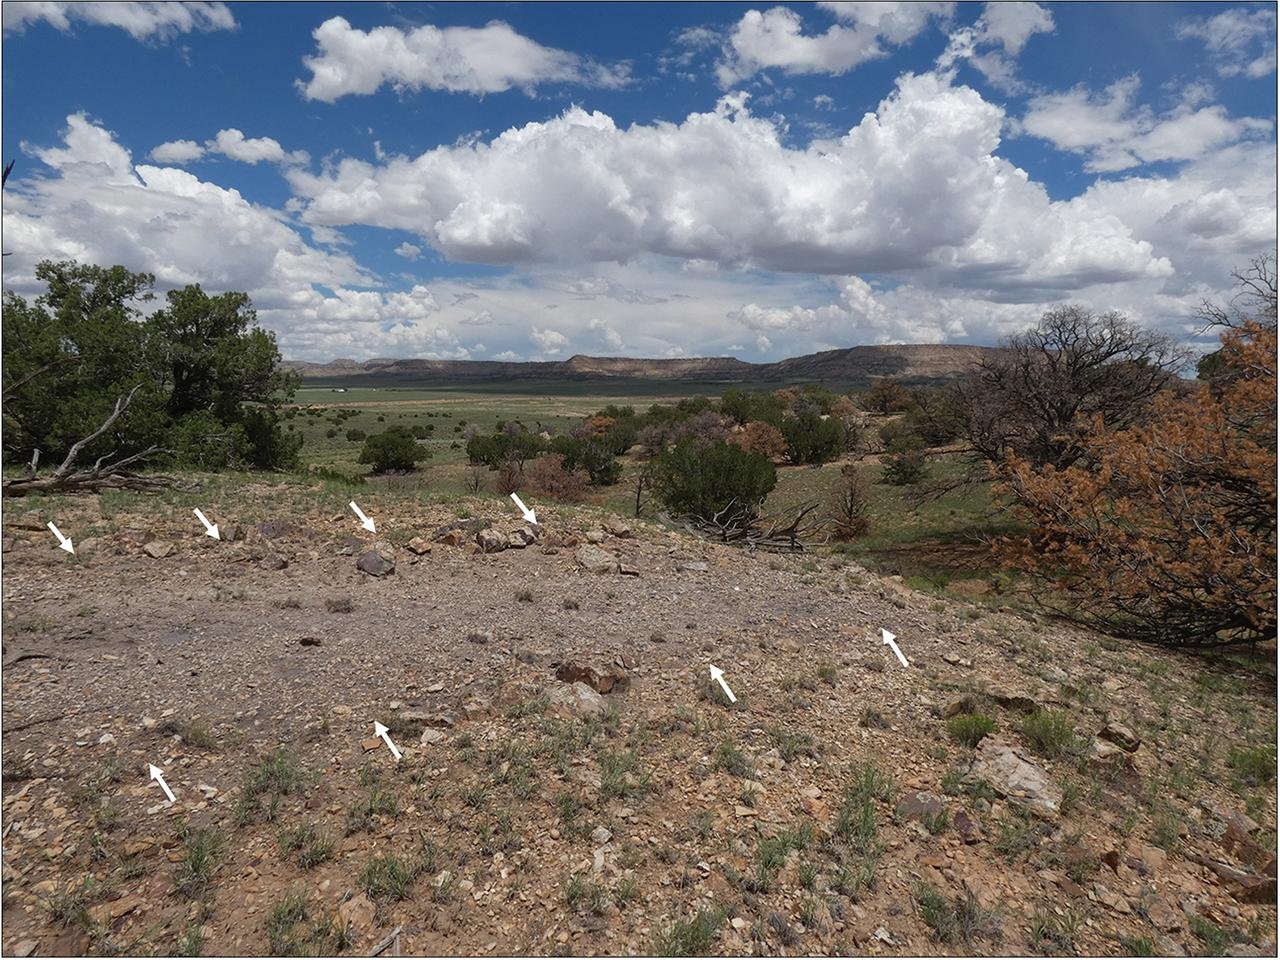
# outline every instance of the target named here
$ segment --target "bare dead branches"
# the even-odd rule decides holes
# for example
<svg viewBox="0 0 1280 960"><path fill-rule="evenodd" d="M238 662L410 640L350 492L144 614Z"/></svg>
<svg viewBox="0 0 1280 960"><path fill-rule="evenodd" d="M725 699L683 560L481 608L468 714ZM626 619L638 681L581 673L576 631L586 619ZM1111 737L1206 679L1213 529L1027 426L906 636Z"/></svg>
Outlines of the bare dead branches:
<svg viewBox="0 0 1280 960"><path fill-rule="evenodd" d="M62 462L48 476L38 477L39 449L35 450L24 476L5 481L2 488L3 496L21 496L37 492L98 492L105 489L146 490L168 488L179 485L178 478L162 474L138 474L128 468L160 453L171 452L163 448L155 446L111 462L112 453L99 457L92 467L76 468L76 462L85 447L106 433L127 409L141 385L136 385L126 396L118 398L111 413L92 433L73 444Z"/></svg>
<svg viewBox="0 0 1280 960"><path fill-rule="evenodd" d="M825 532L830 520L815 514L821 504L816 501L751 518L745 517L735 500L711 517L674 519L667 515L661 515L664 520L675 523L694 533L716 541L743 547L750 551L779 552L803 552L806 548L825 543L830 536Z"/></svg>

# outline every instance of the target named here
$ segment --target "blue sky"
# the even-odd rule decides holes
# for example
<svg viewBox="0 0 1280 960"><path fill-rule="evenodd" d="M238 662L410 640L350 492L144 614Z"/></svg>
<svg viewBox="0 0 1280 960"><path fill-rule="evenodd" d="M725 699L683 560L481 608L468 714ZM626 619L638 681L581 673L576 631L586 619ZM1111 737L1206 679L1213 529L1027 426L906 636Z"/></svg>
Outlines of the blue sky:
<svg viewBox="0 0 1280 960"><path fill-rule="evenodd" d="M1275 246L1275 4L617 4L4 4L3 157L18 161L4 199L5 289L34 293L33 264L44 257L110 262L156 273L160 289L188 283L248 291L288 357L566 358L571 352L660 356L734 354L753 361L870 342L993 342L1063 301L1117 310L1196 342L1192 313L1202 298L1225 295L1232 268Z"/></svg>

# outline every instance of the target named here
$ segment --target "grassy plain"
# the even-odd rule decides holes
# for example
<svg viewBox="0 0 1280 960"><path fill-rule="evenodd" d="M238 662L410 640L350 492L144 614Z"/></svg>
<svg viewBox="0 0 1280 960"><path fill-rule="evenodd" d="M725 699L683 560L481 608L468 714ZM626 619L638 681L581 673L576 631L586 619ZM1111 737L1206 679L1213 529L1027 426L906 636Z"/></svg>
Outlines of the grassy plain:
<svg viewBox="0 0 1280 960"><path fill-rule="evenodd" d="M630 382L620 385L566 381L534 381L524 384L471 384L463 386L374 388L307 383L295 396L298 412L288 424L304 434L303 461L310 467L354 479L364 477L368 469L357 462L363 441L345 438L351 428L369 434L396 425L429 429L429 438L419 441L429 455L415 476L366 479L364 486L395 491L419 498L448 499L471 494L464 445L469 426L488 433L500 422L515 420L534 430L565 431L577 420L609 404L632 405L638 410L696 395L719 397L725 385ZM916 489L879 483L882 469L875 457L859 462L859 469L870 486L870 531L856 542L838 547L860 562L881 572L901 574L915 587L943 588L950 579L994 575L995 567L984 538L1007 531L1007 523L994 516L987 485L966 488L932 500L917 502ZM828 497L843 464L833 463L818 468L783 466L766 509L779 510ZM622 516L634 515L636 464L624 459L624 473L618 484L595 493L592 503ZM964 466L953 458L932 458L930 475L939 479L957 474ZM332 421L335 411L357 411L337 425ZM481 494L495 496L490 475ZM646 497L642 510L650 516L655 507Z"/></svg>

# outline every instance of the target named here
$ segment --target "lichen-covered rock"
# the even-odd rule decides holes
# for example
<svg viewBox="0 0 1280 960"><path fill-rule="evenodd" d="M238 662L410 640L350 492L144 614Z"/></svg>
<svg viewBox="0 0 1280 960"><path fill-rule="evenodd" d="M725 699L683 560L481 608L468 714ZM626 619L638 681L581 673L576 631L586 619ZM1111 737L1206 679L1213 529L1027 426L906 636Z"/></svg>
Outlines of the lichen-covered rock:
<svg viewBox="0 0 1280 960"><path fill-rule="evenodd" d="M357 569L374 577L383 577L395 573L395 562L393 557L380 550L375 548L361 554L356 563Z"/></svg>
<svg viewBox="0 0 1280 960"><path fill-rule="evenodd" d="M611 573L617 571L618 561L612 554L596 546L584 545L577 550L574 555L575 563L592 573L599 574Z"/></svg>
<svg viewBox="0 0 1280 960"><path fill-rule="evenodd" d="M599 718L607 713L607 705L602 696L585 683L579 681L574 683L555 683L546 688L545 692L548 699L548 712L566 719L578 718L583 719Z"/></svg>
<svg viewBox="0 0 1280 960"><path fill-rule="evenodd" d="M476 535L476 542L484 553L493 553L505 550L508 546L508 538L494 528L486 528L479 531Z"/></svg>
<svg viewBox="0 0 1280 960"><path fill-rule="evenodd" d="M1045 770L1020 754L1009 744L998 737L988 735L980 744L977 755L966 777L969 782L983 781L1004 798L1043 819L1052 820L1058 817L1063 796L1062 790L1050 780Z"/></svg>

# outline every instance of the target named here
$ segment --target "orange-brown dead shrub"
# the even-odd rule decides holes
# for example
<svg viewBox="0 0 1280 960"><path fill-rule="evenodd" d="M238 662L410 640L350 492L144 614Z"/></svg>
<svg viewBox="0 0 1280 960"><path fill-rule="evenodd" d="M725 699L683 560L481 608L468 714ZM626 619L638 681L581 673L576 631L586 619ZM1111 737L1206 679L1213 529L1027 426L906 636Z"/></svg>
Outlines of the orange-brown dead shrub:
<svg viewBox="0 0 1280 960"><path fill-rule="evenodd" d="M1081 622L1105 631L1176 646L1216 646L1256 642L1276 637L1276 516L1277 347L1273 298L1269 324L1250 319L1222 334L1222 373L1186 392L1164 391L1143 423L1123 429L1108 429L1097 418L1080 462L1067 468L1039 467L1012 455L998 469L1000 488L1011 495L1035 531L1030 538L1007 545L1012 560L1042 583L1064 590L1069 603L1043 593L1046 602Z"/></svg>
<svg viewBox="0 0 1280 960"><path fill-rule="evenodd" d="M779 429L763 421L750 421L742 429L730 435L729 441L749 451L759 453L773 460L778 460L786 456L787 448L785 437Z"/></svg>
<svg viewBox="0 0 1280 960"><path fill-rule="evenodd" d="M525 482L529 491L544 498L564 502L579 502L585 499L590 483L590 478L587 472L580 468L569 470L564 467L564 457L560 454L550 454L534 460L525 470Z"/></svg>

